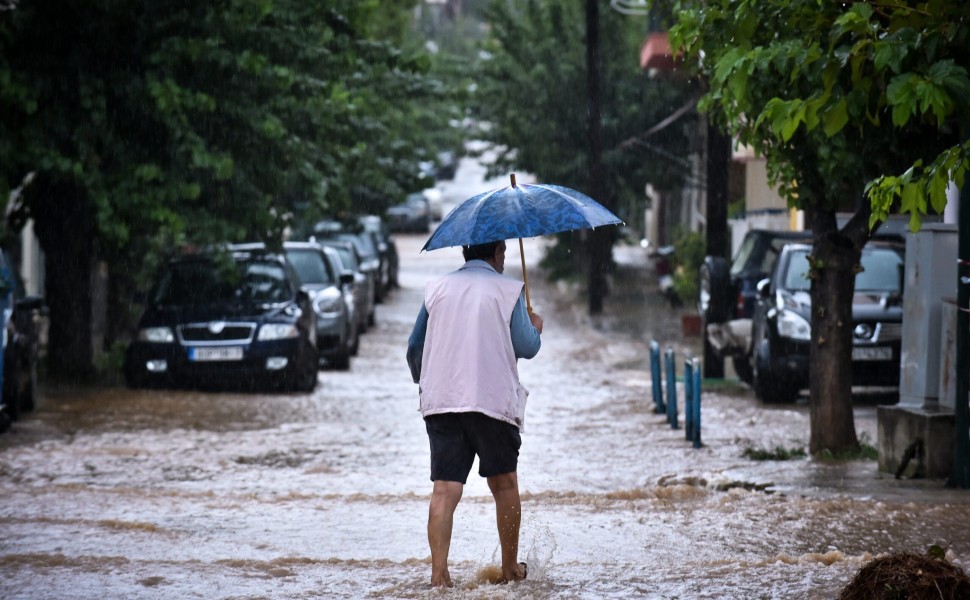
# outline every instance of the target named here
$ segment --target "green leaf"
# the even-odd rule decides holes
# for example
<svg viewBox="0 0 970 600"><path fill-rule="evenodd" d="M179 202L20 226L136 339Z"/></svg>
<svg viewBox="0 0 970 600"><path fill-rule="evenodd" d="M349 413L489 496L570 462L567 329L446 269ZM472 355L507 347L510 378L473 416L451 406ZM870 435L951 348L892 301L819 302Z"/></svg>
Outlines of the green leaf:
<svg viewBox="0 0 970 600"><path fill-rule="evenodd" d="M826 136L830 138L837 134L845 127L849 120L846 99L841 97L835 104L830 106L823 114L822 118L823 122L823 129Z"/></svg>

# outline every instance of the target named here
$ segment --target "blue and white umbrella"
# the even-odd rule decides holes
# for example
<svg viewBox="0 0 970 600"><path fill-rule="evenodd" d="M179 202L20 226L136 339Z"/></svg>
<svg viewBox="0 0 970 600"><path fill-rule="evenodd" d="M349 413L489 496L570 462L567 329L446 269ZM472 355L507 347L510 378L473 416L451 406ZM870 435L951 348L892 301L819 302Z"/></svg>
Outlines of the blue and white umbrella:
<svg viewBox="0 0 970 600"><path fill-rule="evenodd" d="M448 214L428 240L421 250L431 250L448 247L473 245L518 238L522 255L522 266L526 287L526 298L531 313L522 239L580 229L587 229L623 223L618 217L593 199L573 189L551 184L517 184L513 173L510 186L482 193L463 201Z"/></svg>

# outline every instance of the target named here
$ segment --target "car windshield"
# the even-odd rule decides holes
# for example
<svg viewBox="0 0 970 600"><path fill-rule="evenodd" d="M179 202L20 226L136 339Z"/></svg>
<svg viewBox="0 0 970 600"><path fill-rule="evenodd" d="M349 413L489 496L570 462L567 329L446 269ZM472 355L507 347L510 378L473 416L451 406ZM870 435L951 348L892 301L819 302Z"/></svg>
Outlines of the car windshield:
<svg viewBox="0 0 970 600"><path fill-rule="evenodd" d="M290 249L286 251L287 259L293 267L302 285L332 285L336 280L324 255L317 250L309 249Z"/></svg>
<svg viewBox="0 0 970 600"><path fill-rule="evenodd" d="M330 246L337 252L344 267L353 271L357 270L357 263L353 251L350 247L343 245L339 245L335 246Z"/></svg>
<svg viewBox="0 0 970 600"><path fill-rule="evenodd" d="M164 306L201 306L217 304L253 303L258 304L283 302L292 299L286 272L282 265L274 261L250 260L236 262L227 268L222 268L213 261L200 260L174 263L168 267L160 280L153 297L154 304Z"/></svg>
<svg viewBox="0 0 970 600"><path fill-rule="evenodd" d="M809 266L808 259L809 251L805 250L793 251L789 260L782 287L790 291L809 291L811 282L808 276Z"/></svg>
<svg viewBox="0 0 970 600"><path fill-rule="evenodd" d="M861 264L862 270L856 275L855 284L855 291L864 292L897 293L901 292L903 258L899 252L889 248L864 248L861 258ZM807 258L810 252L799 250L792 253L784 279L783 288L792 291L808 291L810 287L810 280L808 276L809 264Z"/></svg>
<svg viewBox="0 0 970 600"><path fill-rule="evenodd" d="M731 265L730 272L731 276L737 276L743 273L750 272L766 274L770 272L776 259L784 245L791 242L791 238L760 235L748 235L744 239Z"/></svg>
<svg viewBox="0 0 970 600"><path fill-rule="evenodd" d="M862 271L856 275L855 290L863 292L879 292L898 293L902 291L902 271L904 264L904 258L900 253L890 248L874 248L868 251L864 250L861 260Z"/></svg>

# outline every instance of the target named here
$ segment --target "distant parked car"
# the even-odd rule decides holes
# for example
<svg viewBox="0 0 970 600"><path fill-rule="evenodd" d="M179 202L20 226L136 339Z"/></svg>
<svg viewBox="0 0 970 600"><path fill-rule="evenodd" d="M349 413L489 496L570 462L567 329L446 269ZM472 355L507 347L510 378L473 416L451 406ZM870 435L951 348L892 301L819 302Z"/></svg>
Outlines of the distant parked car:
<svg viewBox="0 0 970 600"><path fill-rule="evenodd" d="M392 232L429 233L431 223L431 208L428 200L421 191L407 195L404 202L390 207L386 212L387 221Z"/></svg>
<svg viewBox="0 0 970 600"><path fill-rule="evenodd" d="M456 173L459 161L459 157L453 150L440 151L436 156L436 170L435 174L438 181L444 181L453 179Z"/></svg>
<svg viewBox="0 0 970 600"><path fill-rule="evenodd" d="M809 358L811 339L811 301L808 257L813 250L809 244L792 243L784 246L769 278L764 279L757 285L758 299L752 322L753 338L751 360L754 390L759 398L766 402L791 402L809 383ZM862 270L856 276L852 308L853 366L853 386L898 387L900 374L903 280L905 245L899 242L871 241L862 249L861 262Z"/></svg>
<svg viewBox="0 0 970 600"><path fill-rule="evenodd" d="M353 273L343 274L337 266L341 264L335 250L310 242L291 242L284 242L283 252L296 273L302 288L309 294L316 317L316 341L320 356L336 369L345 370L350 368L351 357L356 353L359 342L359 332L352 302L345 296L342 286L353 281ZM232 245L232 251L253 251L266 249L262 243Z"/></svg>
<svg viewBox="0 0 970 600"><path fill-rule="evenodd" d="M748 357L751 345L751 320L757 301L757 284L769 274L784 245L794 241L811 241L811 232L801 232L762 230L751 230L745 236L730 266L723 257L707 256L699 269L699 296L698 307L702 320L702 330L706 350L722 358L731 357L736 372L740 379L750 384L753 379Z"/></svg>
<svg viewBox="0 0 970 600"><path fill-rule="evenodd" d="M35 409L39 336L36 318L47 310L43 300L40 296L23 295L17 276L4 252L0 252L0 308L2 308L3 336L2 389L0 400L0 432L4 431L24 413Z"/></svg>
<svg viewBox="0 0 970 600"><path fill-rule="evenodd" d="M375 235L365 230L364 225L357 221L346 223L338 221L321 221L314 225L312 236L315 239L329 239L350 242L355 246L360 264L360 269L374 279L374 298L376 303L381 303L388 288L390 265L380 250L379 241Z"/></svg>
<svg viewBox="0 0 970 600"><path fill-rule="evenodd" d="M358 218L365 231L369 232L375 237L382 262L386 262L387 268L381 272L386 272L386 280L385 285L389 291L392 287L398 287L398 278L399 258L396 244L391 234L390 229L381 217L374 215L363 215Z"/></svg>
<svg viewBox="0 0 970 600"><path fill-rule="evenodd" d="M136 338L128 348L125 365L126 381L132 387L173 385L181 387L274 385L286 390L311 391L316 386L319 357L316 342L316 317L309 294L301 289L297 275L282 255L255 250L216 254L202 254L173 260L162 269L149 296Z"/></svg>
<svg viewBox="0 0 970 600"><path fill-rule="evenodd" d="M360 258L355 246L351 242L325 238L316 240L319 244L333 249L337 252L342 264L343 268L353 275L354 281L351 285L350 291L354 298L355 311L358 321L358 329L360 333L365 333L369 327L375 323L375 301L374 297L375 279L372 271L363 271L360 267Z"/></svg>

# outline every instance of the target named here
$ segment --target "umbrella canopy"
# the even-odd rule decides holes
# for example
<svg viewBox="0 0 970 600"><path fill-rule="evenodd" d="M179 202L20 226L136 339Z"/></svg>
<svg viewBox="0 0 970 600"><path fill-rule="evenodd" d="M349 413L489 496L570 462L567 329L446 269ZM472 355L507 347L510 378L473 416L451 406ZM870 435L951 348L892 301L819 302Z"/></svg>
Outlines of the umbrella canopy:
<svg viewBox="0 0 970 600"><path fill-rule="evenodd" d="M522 238L597 227L623 223L613 213L591 198L573 189L551 184L529 184L517 185L513 173L510 186L479 194L460 203L442 221L423 247L422 251L448 247L474 245L517 238L519 242L527 308L532 313Z"/></svg>
<svg viewBox="0 0 970 600"><path fill-rule="evenodd" d="M431 250L448 247L472 245L517 238L533 237L574 230L621 224L621 220L599 203L578 191L557 185L543 184L528 184L516 185L514 175L510 186L479 194L462 202L450 212L427 241L422 250Z"/></svg>

